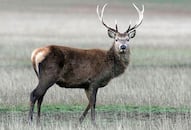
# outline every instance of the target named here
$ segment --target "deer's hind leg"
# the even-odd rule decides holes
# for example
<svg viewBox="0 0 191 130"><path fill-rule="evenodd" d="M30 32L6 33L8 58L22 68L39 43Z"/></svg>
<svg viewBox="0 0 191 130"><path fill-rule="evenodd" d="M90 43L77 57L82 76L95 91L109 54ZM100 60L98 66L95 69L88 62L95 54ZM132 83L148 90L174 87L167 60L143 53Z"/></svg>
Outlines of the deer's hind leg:
<svg viewBox="0 0 191 130"><path fill-rule="evenodd" d="M33 118L34 106L37 100L37 124L39 124L40 120L40 116L41 106L43 99L43 98L45 94L49 87L50 88L55 82L56 81L52 79L54 78L47 80L49 79L45 79L44 77L44 80L40 79L39 78L39 83L35 89L31 92L30 97L30 105L29 118L29 122L32 122Z"/></svg>

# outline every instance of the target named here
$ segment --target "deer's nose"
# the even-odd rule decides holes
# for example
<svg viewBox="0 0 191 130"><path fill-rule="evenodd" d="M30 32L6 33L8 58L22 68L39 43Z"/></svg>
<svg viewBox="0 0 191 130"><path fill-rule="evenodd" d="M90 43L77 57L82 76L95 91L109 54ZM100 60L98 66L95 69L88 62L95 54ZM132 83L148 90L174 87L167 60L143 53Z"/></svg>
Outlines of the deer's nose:
<svg viewBox="0 0 191 130"><path fill-rule="evenodd" d="M127 46L123 44L123 45L120 46L121 49L124 50L128 47Z"/></svg>

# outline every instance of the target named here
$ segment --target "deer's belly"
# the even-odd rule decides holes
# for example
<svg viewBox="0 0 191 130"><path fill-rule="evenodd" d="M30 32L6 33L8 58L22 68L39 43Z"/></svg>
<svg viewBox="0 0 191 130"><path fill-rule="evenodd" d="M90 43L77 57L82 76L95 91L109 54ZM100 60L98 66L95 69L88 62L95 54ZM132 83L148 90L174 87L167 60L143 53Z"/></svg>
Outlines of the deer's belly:
<svg viewBox="0 0 191 130"><path fill-rule="evenodd" d="M90 84L90 82L88 80L84 81L79 82L81 81L75 82L77 81L73 82L60 80L55 83L61 87L68 88L88 88Z"/></svg>

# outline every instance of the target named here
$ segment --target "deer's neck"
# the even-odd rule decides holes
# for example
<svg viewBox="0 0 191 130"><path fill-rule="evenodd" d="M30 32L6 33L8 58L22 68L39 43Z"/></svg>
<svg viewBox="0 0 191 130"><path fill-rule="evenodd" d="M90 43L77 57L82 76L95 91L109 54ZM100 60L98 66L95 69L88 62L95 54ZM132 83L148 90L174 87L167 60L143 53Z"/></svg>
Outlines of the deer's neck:
<svg viewBox="0 0 191 130"><path fill-rule="evenodd" d="M113 45L107 53L107 55L110 65L111 63L111 68L114 75L114 77L115 77L123 73L128 65L129 64L130 56L130 49L129 51L128 49L126 53L121 53L121 54L117 52L116 51Z"/></svg>

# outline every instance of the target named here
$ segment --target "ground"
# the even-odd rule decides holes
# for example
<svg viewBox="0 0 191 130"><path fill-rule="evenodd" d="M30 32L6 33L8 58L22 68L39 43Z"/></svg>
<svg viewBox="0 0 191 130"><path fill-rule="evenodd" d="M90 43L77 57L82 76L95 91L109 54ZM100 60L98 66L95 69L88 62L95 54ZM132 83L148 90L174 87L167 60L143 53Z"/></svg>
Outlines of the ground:
<svg viewBox="0 0 191 130"><path fill-rule="evenodd" d="M191 73L191 46L190 42L191 30L191 19L189 16L191 12L189 1L169 1L156 0L158 1L145 0L141 2L135 2L140 8L143 3L145 6L144 20L142 24L137 30L137 35L131 41L131 62L125 74L111 81L105 88L101 88L98 93L97 110L97 121L100 128L105 129L163 129L167 130L172 129L191 129L190 121L191 93L190 87L191 83L190 79ZM37 126L29 126L27 120L29 97L30 92L36 87L38 81L31 65L30 56L33 50L38 47L54 44L82 48L92 48L109 49L112 44L113 40L107 36L107 31L99 21L97 17L96 10L97 4L103 5L106 2L96 1L87 2L89 1L78 2L73 0L69 2L59 0L53 1L31 1L17 0L13 1L1 1L0 10L1 21L0 22L0 73L1 77L0 82L0 106L0 129L32 129ZM41 127L47 129L87 129L92 128L89 115L82 126L78 125L78 119L88 102L83 90L73 89L65 89L55 86L49 89L44 99L42 115ZM130 1L119 0L121 1L111 1L105 11L105 20L110 26L114 26L115 19L118 19L119 29L121 32L125 31L128 27L130 19L134 24L138 16Z"/></svg>

